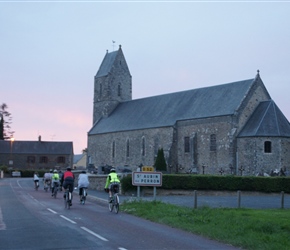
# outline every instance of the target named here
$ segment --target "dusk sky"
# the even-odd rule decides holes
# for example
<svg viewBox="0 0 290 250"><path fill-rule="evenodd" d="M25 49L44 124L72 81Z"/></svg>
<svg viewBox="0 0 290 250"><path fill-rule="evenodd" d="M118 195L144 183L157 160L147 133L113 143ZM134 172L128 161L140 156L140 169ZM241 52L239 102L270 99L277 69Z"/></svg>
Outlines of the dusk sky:
<svg viewBox="0 0 290 250"><path fill-rule="evenodd" d="M37 140L40 134L43 141L73 141L75 154L80 154L82 150L87 147L87 133L92 126L94 78L107 51L117 50L121 44L132 78L133 99L216 85L254 78L258 71L271 97L289 121L290 118L289 97L290 87L290 1L283 1L146 1L0 1L0 81L1 85L0 104L6 103L12 116L12 128L15 140Z"/></svg>

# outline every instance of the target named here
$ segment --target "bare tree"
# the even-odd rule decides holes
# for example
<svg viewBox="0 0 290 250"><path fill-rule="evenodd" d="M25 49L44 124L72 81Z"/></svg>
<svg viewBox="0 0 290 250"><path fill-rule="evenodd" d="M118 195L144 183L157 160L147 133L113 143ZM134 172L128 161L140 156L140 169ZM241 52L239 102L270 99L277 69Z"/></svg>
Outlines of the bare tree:
<svg viewBox="0 0 290 250"><path fill-rule="evenodd" d="M9 139L13 137L14 131L11 130L11 126L9 125L12 123L12 119L11 112L10 114L7 110L8 108L7 104L3 103L4 104L0 105L0 140L5 140Z"/></svg>

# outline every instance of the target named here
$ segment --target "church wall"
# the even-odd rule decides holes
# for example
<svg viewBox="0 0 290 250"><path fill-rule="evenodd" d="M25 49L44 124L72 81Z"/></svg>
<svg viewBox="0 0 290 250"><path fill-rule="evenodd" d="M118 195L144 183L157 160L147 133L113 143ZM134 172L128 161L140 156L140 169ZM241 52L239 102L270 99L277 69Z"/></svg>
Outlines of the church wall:
<svg viewBox="0 0 290 250"><path fill-rule="evenodd" d="M153 166L159 148L163 148L165 157L168 162L169 153L172 143L173 127L167 127L165 128L155 128L143 130L128 131L96 135L89 136L88 143L88 147L89 151L87 155L91 156L91 163L95 165L95 167L108 165L116 167L119 166L127 166L132 168L132 170L136 170L141 164L144 166ZM145 141L145 155L143 155L143 148L142 137ZM127 156L127 141L129 141L129 156ZM113 154L113 142L115 142L115 151Z"/></svg>
<svg viewBox="0 0 290 250"><path fill-rule="evenodd" d="M270 174L272 170L283 168L287 168L285 169L289 171L290 163L289 151L290 147L290 138L272 137L256 137L254 138L250 137L248 138L238 138L237 142L238 152L238 165L239 169L243 168L243 175L255 175L261 173L265 173ZM271 153L264 153L264 145L265 141L271 141ZM241 174L240 170L238 174Z"/></svg>
<svg viewBox="0 0 290 250"><path fill-rule="evenodd" d="M232 151L232 143L230 133L232 126L231 122L232 118L228 117L211 118L198 120L182 121L178 121L178 130L177 134L178 142L178 172L186 172L190 169L199 174L205 173L206 174L220 174L221 167L226 175L231 172L230 166L233 166L234 157ZM187 136L191 137L197 142L191 144L190 152L185 153L184 144L184 137ZM210 139L212 134L216 134L216 151L210 151ZM202 166L206 166L203 170Z"/></svg>

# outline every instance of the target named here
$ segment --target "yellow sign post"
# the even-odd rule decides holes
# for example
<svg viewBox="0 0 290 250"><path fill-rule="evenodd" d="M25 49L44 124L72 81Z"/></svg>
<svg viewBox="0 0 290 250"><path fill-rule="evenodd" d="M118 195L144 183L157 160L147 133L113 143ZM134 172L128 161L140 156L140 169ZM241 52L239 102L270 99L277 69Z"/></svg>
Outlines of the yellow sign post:
<svg viewBox="0 0 290 250"><path fill-rule="evenodd" d="M142 166L142 172L154 172L155 171L154 168L155 167L149 166Z"/></svg>

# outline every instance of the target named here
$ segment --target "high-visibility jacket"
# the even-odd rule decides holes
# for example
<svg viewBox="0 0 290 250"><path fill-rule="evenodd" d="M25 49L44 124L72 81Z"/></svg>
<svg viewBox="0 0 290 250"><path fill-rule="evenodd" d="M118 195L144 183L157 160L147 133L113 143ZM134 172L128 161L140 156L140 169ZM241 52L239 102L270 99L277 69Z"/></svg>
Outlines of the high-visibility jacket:
<svg viewBox="0 0 290 250"><path fill-rule="evenodd" d="M59 174L58 173L54 173L52 176L52 180L55 181L59 181L60 177L59 179Z"/></svg>
<svg viewBox="0 0 290 250"><path fill-rule="evenodd" d="M107 176L105 188L108 188L110 184L115 182L120 183L120 181L118 177L117 173L113 172L111 173Z"/></svg>

